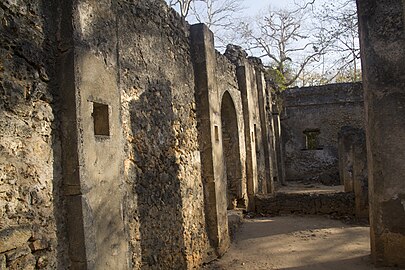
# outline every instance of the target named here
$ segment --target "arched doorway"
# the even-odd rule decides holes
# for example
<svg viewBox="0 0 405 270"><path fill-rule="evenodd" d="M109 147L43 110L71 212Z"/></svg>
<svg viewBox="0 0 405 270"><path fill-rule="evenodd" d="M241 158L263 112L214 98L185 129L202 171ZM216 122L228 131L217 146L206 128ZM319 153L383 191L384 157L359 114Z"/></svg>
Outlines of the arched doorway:
<svg viewBox="0 0 405 270"><path fill-rule="evenodd" d="M222 99L221 108L223 154L226 171L227 199L228 209L233 209L236 207L245 207L245 204L242 193L242 171L240 155L239 133L238 126L237 116L234 104L229 92L225 92Z"/></svg>

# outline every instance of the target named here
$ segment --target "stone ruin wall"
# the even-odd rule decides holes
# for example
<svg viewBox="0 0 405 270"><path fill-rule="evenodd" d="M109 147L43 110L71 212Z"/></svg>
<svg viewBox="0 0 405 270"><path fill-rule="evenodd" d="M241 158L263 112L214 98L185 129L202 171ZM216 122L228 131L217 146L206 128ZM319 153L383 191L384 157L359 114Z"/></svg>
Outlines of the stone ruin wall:
<svg viewBox="0 0 405 270"><path fill-rule="evenodd" d="M65 269L85 266L99 268L115 265L119 269L131 268L136 269L197 269L203 262L216 256L215 246L208 240L196 115L195 76L191 56L189 25L185 22L161 0L145 1L75 1L65 0L60 2L19 0L0 2L0 37L1 41L0 84L1 176L0 181L0 268L21 269ZM216 102L220 102L225 91L229 91L235 104L238 120L242 169L242 190L246 191L246 154L245 135L249 140L255 125L260 139L259 110L251 104L258 103L256 70L246 61L243 74L239 79L245 83L244 95L239 89L236 66L223 56L216 54L215 77L217 93ZM109 117L109 138L97 137L95 123L95 104L100 102L107 105ZM256 190L263 191L264 164L261 156L259 172L260 184L254 183ZM242 95L249 96L249 106L242 103ZM245 116L242 109L253 109L253 115ZM245 122L249 124L247 136L243 131Z"/></svg>
<svg viewBox="0 0 405 270"><path fill-rule="evenodd" d="M356 216L359 218L369 218L368 180L367 159L365 133L363 129L344 126L340 131L338 135L339 172L341 185L343 183L345 192L353 192L355 195L355 204Z"/></svg>
<svg viewBox="0 0 405 270"><path fill-rule="evenodd" d="M61 13L67 13L60 5L73 2L90 11L87 16L77 17L75 23L87 30L93 28L94 15L106 24L97 25L97 35L75 44L75 49L82 49L96 60L98 68L117 78L114 84L122 99L117 125L123 135L121 154L124 161L118 190L126 190L121 213L125 221L125 231L130 246L128 268L198 268L209 246L206 233L195 115L193 71L190 63L188 27L160 0L146 1L90 1L2 0L0 6L0 269L69 269L65 191L62 183L62 170L63 150L67 142L62 127L88 128L85 122L62 122L64 99L60 84L70 82L58 74L57 58L72 48L72 44L64 43L59 31ZM404 23L403 0L393 0L388 3L368 0L358 0L365 84L368 123L367 132L371 198L372 255L375 263L392 266L403 266L404 229L403 192L403 143L403 63ZM287 135L286 150L297 153L300 169L309 169L305 177L319 177L319 168L313 164L324 164L334 175L337 170L336 149L325 144L330 140L336 146L338 128L348 124L345 120L356 121L352 126L363 128L363 121L356 117L363 114L359 86L347 88L348 99L342 98L336 89L332 90L334 103L324 95L314 95L325 99L306 107L292 106L283 123L289 123L284 131ZM302 124L321 129L320 144L329 152L302 156L303 133L293 127ZM287 174L296 179L298 168L288 167L292 158L287 158ZM72 77L80 81L81 77L80 71ZM297 101L308 102L296 98L301 95L290 93ZM305 116L299 121L294 119L295 115ZM352 110L345 115L340 108ZM323 117L332 115L333 123ZM324 132L325 122L330 125ZM317 123L307 120L316 119Z"/></svg>
<svg viewBox="0 0 405 270"><path fill-rule="evenodd" d="M178 267L191 269L200 265L210 247L206 236L200 161L200 155L198 149L194 94L194 74L190 56L188 25L162 1L134 2L118 1L117 5L108 10L109 4L102 2L96 7L87 1L82 1L79 8L74 9L76 16L72 23L80 24L82 37L73 35L75 51L85 50L105 62L105 69L117 74L122 103L121 113L124 138L124 185L120 187L127 191L123 210L130 239L131 263L135 269L143 267ZM51 269L68 269L65 218L62 190L62 155L60 138L59 107L64 101L59 95L56 42L59 19L58 7L24 1L14 3L6 1L0 5L2 22L1 27L1 122L2 139L1 186L0 261L2 267L9 266L13 269L40 267ZM63 46L71 46L65 36L58 48L64 50ZM87 74L73 74L79 78ZM101 19L109 18L103 25ZM76 87L86 87L77 83ZM78 72L89 72L84 69Z"/></svg>
<svg viewBox="0 0 405 270"><path fill-rule="evenodd" d="M121 34L119 39L122 111L122 117L125 141L125 179L129 189L127 210L130 233L133 265L136 270L142 267L165 269L179 268L190 269L199 265L206 255L208 248L208 241L205 229L203 190L201 179L200 157L197 138L196 105L194 97L194 73L190 54L188 26L162 1L136 1L132 3L120 0L118 28Z"/></svg>
<svg viewBox="0 0 405 270"><path fill-rule="evenodd" d="M246 149L244 129L244 120L242 99L242 95L238 85L238 79L236 75L236 66L225 56L216 51L216 71L215 69L218 99L222 107L222 103L224 100L224 95L227 91L232 99L233 104L235 107L238 129L239 145L232 148L239 147L239 158L241 167L240 175L236 176L241 178L241 184L235 192L236 193L240 193L237 198L245 204L247 199L246 188ZM233 158L229 156L238 155L237 153L231 152L229 153L225 152L225 159L229 160ZM221 115L222 121L226 120Z"/></svg>
<svg viewBox="0 0 405 270"><path fill-rule="evenodd" d="M254 116L256 129L254 130L255 134L256 149L258 172L258 194L274 193L273 175L273 171L270 160L270 156L273 151L272 149L269 134L273 131L269 131L272 127L271 122L267 115L267 109L269 106L269 101L267 98L268 90L264 75L264 67L260 58L254 57L248 57L248 62L254 69L254 78L256 82L256 88L253 88L254 93L253 98L253 103L256 104L254 109L250 109Z"/></svg>
<svg viewBox="0 0 405 270"><path fill-rule="evenodd" d="M122 95L122 120L125 139L125 183L128 194L124 212L129 225L134 268L147 267L177 267L192 268L200 264L208 247L205 225L195 113L193 69L191 64L188 37L188 27L163 1L135 2L118 1L117 7L120 17L113 8L106 13L105 3L99 3L100 8L92 6L90 2L82 1L78 12L82 15L89 13L90 17L81 17L82 45L106 62L106 66L121 75L119 88ZM12 269L30 269L34 268L63 269L68 268L63 198L60 193L62 177L59 114L59 102L64 102L58 96L57 59L56 44L58 20L57 7L29 1L6 1L0 4L1 26L1 108L0 125L2 137L1 142L1 180L0 267L8 266ZM119 53L110 42L102 38L107 28L113 39L119 37ZM97 24L96 18L110 18L105 24ZM119 71L113 65L119 60ZM117 28L132 31L117 31Z"/></svg>
<svg viewBox="0 0 405 270"><path fill-rule="evenodd" d="M405 73L405 4L404 0L375 1L371 0L357 0L362 64L363 70L363 81L365 93L366 132L369 187L371 192L370 200L371 256L374 263L378 266L384 266L405 267L405 183L404 179L405 173Z"/></svg>
<svg viewBox="0 0 405 270"><path fill-rule="evenodd" d="M330 185L336 185L340 184L339 176L338 153L338 133L343 126L351 126L355 128L364 128L364 108L362 87L361 83L348 83L344 84L334 84L316 87L294 88L286 90L282 95L284 108L281 116L282 136L286 177L287 180L303 180L319 182ZM318 144L319 148L314 150L306 150L306 146L304 130L317 130L320 132L318 136Z"/></svg>
<svg viewBox="0 0 405 270"><path fill-rule="evenodd" d="M54 94L57 86L55 78L55 55L56 29L55 18L51 11L54 7L49 3L28 0L6 1L0 3L0 156L0 269L5 269L6 265L11 269L54 269L66 266L65 256L66 244L63 216L64 208L61 193L61 144L59 135L58 96Z"/></svg>

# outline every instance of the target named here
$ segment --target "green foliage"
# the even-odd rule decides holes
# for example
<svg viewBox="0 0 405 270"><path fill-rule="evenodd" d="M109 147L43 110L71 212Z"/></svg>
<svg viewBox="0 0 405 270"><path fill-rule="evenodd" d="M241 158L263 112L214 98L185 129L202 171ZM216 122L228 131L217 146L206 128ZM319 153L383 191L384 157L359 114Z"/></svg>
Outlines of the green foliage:
<svg viewBox="0 0 405 270"><path fill-rule="evenodd" d="M265 73L265 77L267 81L271 81L275 86L276 84L277 91L281 92L291 86L291 81L295 81L295 79L292 79L294 75L294 72L292 67L291 64L285 63L272 63L274 64L266 68Z"/></svg>
<svg viewBox="0 0 405 270"><path fill-rule="evenodd" d="M318 137L320 133L320 131L318 130L305 130L304 133L306 137L306 149L309 150L315 150L319 148L319 144Z"/></svg>
<svg viewBox="0 0 405 270"><path fill-rule="evenodd" d="M277 86L277 89L274 89L279 91L281 91L280 92L285 90L287 88L286 83L286 79L283 73L278 70L279 69L271 68L267 68L265 71L265 77L267 81L271 81L273 84Z"/></svg>

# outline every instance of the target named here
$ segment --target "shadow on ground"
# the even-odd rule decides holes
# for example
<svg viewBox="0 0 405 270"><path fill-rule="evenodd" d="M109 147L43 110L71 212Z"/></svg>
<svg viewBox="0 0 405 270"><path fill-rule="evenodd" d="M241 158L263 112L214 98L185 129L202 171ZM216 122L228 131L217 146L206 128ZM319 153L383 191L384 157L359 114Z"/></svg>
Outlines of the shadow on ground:
<svg viewBox="0 0 405 270"><path fill-rule="evenodd" d="M326 217L290 216L282 216L284 217L264 218L246 220L240 230L236 233L235 240L227 254L220 259L204 267L204 269L227 269L231 270L246 269L252 270L261 269L325 269L366 270L375 269L370 262L369 226L348 225L337 220L333 220ZM386 270L396 268L377 268Z"/></svg>

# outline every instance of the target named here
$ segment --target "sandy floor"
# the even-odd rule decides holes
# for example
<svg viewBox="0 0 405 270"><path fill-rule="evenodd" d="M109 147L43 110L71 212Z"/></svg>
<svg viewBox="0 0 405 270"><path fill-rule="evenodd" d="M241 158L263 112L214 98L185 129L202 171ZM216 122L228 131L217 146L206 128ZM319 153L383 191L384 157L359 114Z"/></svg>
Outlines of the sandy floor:
<svg viewBox="0 0 405 270"><path fill-rule="evenodd" d="M375 269L370 262L369 255L370 251L369 240L369 227L348 225L339 221L329 219L325 217L314 217L282 216L284 217L264 218L246 220L237 233L235 241L228 252L220 259L204 267L204 269L225 269L229 270L246 269L252 270L261 269L286 269L315 270L320 269L335 270L366 270ZM377 268L381 269L396 269L394 268Z"/></svg>
<svg viewBox="0 0 405 270"><path fill-rule="evenodd" d="M343 185L335 186L327 186L320 184L315 183L307 184L300 182L288 182L288 186L281 186L277 187L277 192L280 193L298 194L299 192L300 194L307 193L329 193L344 192L344 187Z"/></svg>

